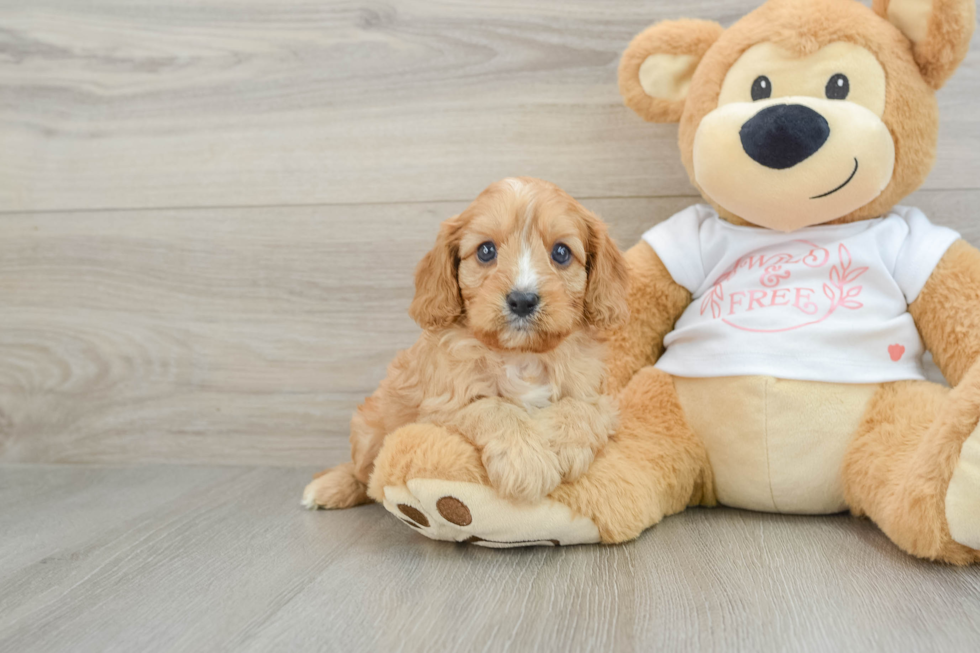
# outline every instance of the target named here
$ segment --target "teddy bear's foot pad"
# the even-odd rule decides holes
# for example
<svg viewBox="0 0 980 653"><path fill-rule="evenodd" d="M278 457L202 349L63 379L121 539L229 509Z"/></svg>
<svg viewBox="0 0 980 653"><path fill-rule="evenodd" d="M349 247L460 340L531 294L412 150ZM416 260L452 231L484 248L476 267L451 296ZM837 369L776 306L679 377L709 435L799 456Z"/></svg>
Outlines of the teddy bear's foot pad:
<svg viewBox="0 0 980 653"><path fill-rule="evenodd" d="M962 446L960 457L949 484L946 496L946 517L952 538L957 542L974 549L980 549L980 426L967 439Z"/></svg>
<svg viewBox="0 0 980 653"><path fill-rule="evenodd" d="M529 546L560 546L599 542L599 531L590 519L574 515L568 507L549 499L530 505L517 505L499 498L491 488L477 484L431 479L411 479L406 486L385 486L383 506L402 521L431 539L473 544L494 548L507 548Z"/></svg>

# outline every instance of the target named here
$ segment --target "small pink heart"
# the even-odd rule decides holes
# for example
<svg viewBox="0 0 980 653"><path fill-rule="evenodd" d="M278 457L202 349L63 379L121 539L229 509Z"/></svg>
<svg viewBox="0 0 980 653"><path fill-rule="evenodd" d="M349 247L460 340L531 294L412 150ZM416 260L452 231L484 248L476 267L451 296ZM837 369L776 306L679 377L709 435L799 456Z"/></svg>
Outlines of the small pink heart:
<svg viewBox="0 0 980 653"><path fill-rule="evenodd" d="M891 360L896 362L900 360L906 351L905 347L899 344L893 344L888 347L888 350Z"/></svg>

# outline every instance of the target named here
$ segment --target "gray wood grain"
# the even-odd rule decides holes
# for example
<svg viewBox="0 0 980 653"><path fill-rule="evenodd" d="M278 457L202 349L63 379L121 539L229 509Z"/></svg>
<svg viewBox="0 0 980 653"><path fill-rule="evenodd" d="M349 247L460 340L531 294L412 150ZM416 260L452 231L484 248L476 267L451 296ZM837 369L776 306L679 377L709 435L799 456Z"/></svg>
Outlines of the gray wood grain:
<svg viewBox="0 0 980 653"><path fill-rule="evenodd" d="M646 651L657 650L830 651L975 651L980 637L980 568L953 568L915 560L896 550L872 524L842 515L819 518L766 515L725 509L692 511L668 519L630 545L500 551L428 541L374 505L341 512L307 512L298 508L299 491L312 469L155 466L122 468L31 465L0 468L0 651L344 651Z"/></svg>
<svg viewBox="0 0 980 653"><path fill-rule="evenodd" d="M973 651L980 640L980 571L921 563L897 551L872 524L847 517L807 518L700 509L672 518L624 547L497 551L429 542L374 506L332 514L300 511L298 497L312 470L347 458L346 420L358 401L374 389L395 351L413 342L418 330L406 315L414 264L432 243L437 226L496 178L524 173L556 181L604 216L624 247L655 223L696 200L676 154L676 127L645 124L623 107L614 82L618 56L632 35L656 20L688 15L731 23L759 0L326 1L300 0L0 1L0 653L60 651L257 651L902 650ZM907 201L978 244L980 45L975 40L967 62L939 96L943 119L936 167L923 190Z"/></svg>
<svg viewBox="0 0 980 653"><path fill-rule="evenodd" d="M434 241L438 222L464 207L463 203L416 204L5 215L0 243L0 398L0 460L24 462L94 463L155 462L294 465L339 463L348 457L348 420L355 406L376 387L395 352L412 344L419 331L405 313L411 297L413 267ZM615 237L627 247L646 229L697 199L696 197L587 200L610 224ZM957 227L974 243L980 243L980 224L974 217L980 191L923 192L910 199L938 221Z"/></svg>
<svg viewBox="0 0 980 653"><path fill-rule="evenodd" d="M494 179L521 174L543 177L585 197L674 196L692 193L676 151L676 126L645 124L622 105L615 82L618 57L632 36L656 20L689 16L730 23L759 4L759 0L615 0L439 1L185 0L93 1L33 0L0 2L0 211L467 200ZM966 63L939 96L943 119L937 166L925 186L932 189L976 188L980 127L974 105L980 91L980 39L975 41Z"/></svg>

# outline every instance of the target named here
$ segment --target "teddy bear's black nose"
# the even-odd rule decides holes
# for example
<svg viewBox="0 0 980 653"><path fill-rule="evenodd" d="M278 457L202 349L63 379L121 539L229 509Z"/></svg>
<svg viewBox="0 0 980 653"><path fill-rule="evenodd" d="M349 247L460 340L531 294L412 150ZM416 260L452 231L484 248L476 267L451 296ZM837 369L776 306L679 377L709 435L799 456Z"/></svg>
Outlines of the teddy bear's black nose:
<svg viewBox="0 0 980 653"><path fill-rule="evenodd" d="M822 115L806 106L797 104L784 104L766 107L741 126L740 137L744 151L755 161L766 167L780 170L792 167L806 159L819 150L829 137L830 129L828 122Z"/></svg>

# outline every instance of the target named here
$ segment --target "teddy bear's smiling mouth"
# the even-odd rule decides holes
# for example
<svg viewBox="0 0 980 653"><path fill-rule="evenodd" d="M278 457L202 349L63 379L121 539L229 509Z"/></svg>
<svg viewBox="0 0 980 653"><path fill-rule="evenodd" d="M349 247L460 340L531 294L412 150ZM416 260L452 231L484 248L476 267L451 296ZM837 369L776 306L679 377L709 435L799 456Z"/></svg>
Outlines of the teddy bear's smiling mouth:
<svg viewBox="0 0 980 653"><path fill-rule="evenodd" d="M826 197L840 190L849 184L855 176L858 169L858 160L855 156L854 161L854 169L850 175L842 184L827 192L808 198L812 200Z"/></svg>

